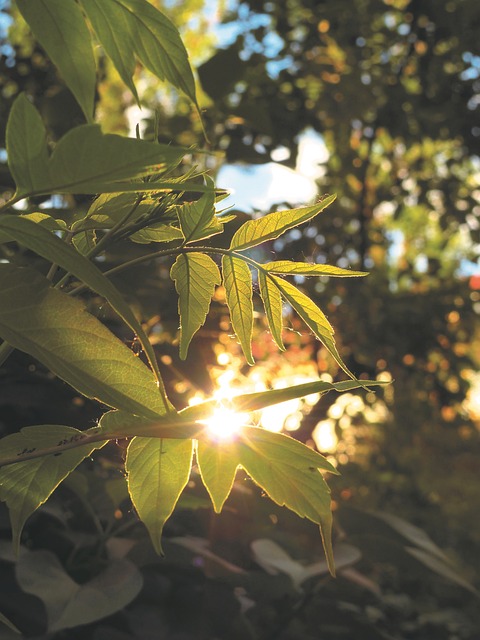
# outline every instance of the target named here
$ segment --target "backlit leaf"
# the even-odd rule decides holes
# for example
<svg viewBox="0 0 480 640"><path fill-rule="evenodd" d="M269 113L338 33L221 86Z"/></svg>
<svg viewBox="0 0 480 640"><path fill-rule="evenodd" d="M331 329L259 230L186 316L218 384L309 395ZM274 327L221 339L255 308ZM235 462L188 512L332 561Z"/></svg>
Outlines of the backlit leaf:
<svg viewBox="0 0 480 640"><path fill-rule="evenodd" d="M203 195L198 201L189 203L176 207L181 228L187 244L194 241L204 239L223 231L223 225L215 215L214 205L215 201L215 194L212 180L207 177L207 184L211 190Z"/></svg>
<svg viewBox="0 0 480 640"><path fill-rule="evenodd" d="M309 276L325 276L346 277L365 276L369 274L365 272L354 271L324 264L316 264L296 262L286 261L277 261L263 264L262 268L271 273L278 274Z"/></svg>
<svg viewBox="0 0 480 640"><path fill-rule="evenodd" d="M18 550L21 534L25 521L39 506L45 502L60 483L87 456L96 448L102 447L104 443L97 443L83 446L70 450L14 464L0 468L0 500L6 502L10 512L14 548ZM18 433L7 436L0 440L1 456L7 458L40 449L49 448L68 441L81 440L83 436L82 432L68 426L56 425L44 425L24 428Z"/></svg>
<svg viewBox="0 0 480 640"><path fill-rule="evenodd" d="M36 38L45 50L52 61L58 68L66 83L80 105L88 121L92 119L93 113L96 78L96 70L90 34L78 4L72 0L15 0L18 8L29 25Z"/></svg>
<svg viewBox="0 0 480 640"><path fill-rule="evenodd" d="M81 0L86 13L104 49L113 62L122 79L138 100L138 96L132 79L138 57L144 66L161 80L166 80L184 93L196 104L195 85L192 71L188 59L188 55L177 29L167 17L145 0Z"/></svg>
<svg viewBox="0 0 480 640"><path fill-rule="evenodd" d="M98 125L82 125L70 130L57 144L50 158L46 147L44 126L34 107L22 93L15 101L10 113L7 129L7 149L9 166L17 186L16 197L57 193L80 193L84 194L123 190L117 181L128 180L150 172L154 169L157 173L170 165L175 165L184 154L184 150L176 147L103 133ZM132 190L141 190L140 185L133 185Z"/></svg>
<svg viewBox="0 0 480 640"><path fill-rule="evenodd" d="M171 278L175 281L175 285L179 298L178 307L180 318L180 358L184 360L187 355L188 347L193 336L204 323L206 318L215 289L221 282L220 273L216 264L208 255L196 252L179 255L171 269Z"/></svg>
<svg viewBox="0 0 480 640"><path fill-rule="evenodd" d="M237 469L240 463L238 453L235 442L211 442L207 439L198 441L197 448L197 461L203 482L210 496L216 513L220 513L224 503L231 491L235 477Z"/></svg>
<svg viewBox="0 0 480 640"><path fill-rule="evenodd" d="M170 516L174 509L180 495L187 483L190 475L193 451L193 440L178 440L151 438L134 438L129 445L125 464L128 475L128 482L129 492L137 513L148 529L154 548L159 554L163 554L161 542L162 533L165 522Z"/></svg>
<svg viewBox="0 0 480 640"><path fill-rule="evenodd" d="M160 377L153 349L141 325L114 285L105 277L99 269L55 235L49 232L44 228L23 217L7 215L0 218L0 232L52 262L57 264L74 275L96 292L105 297L112 307L137 335L158 378Z"/></svg>
<svg viewBox="0 0 480 640"><path fill-rule="evenodd" d="M264 272L263 270L258 270L259 291L264 305L266 315L272 336L275 342L281 351L285 350L282 337L283 322L282 307L282 300L278 288Z"/></svg>
<svg viewBox="0 0 480 640"><path fill-rule="evenodd" d="M274 433L254 427L245 427L237 444L239 453L239 462L256 483L267 493L272 500L281 506L285 506L299 515L319 524L328 565L330 572L334 575L334 561L331 540L332 521L330 491L319 469L324 469L336 473L335 469L320 455L301 443L282 434Z"/></svg>
<svg viewBox="0 0 480 640"><path fill-rule="evenodd" d="M335 200L336 196L332 195L324 198L322 201L312 206L276 212L267 215L263 217L245 222L237 231L234 235L231 242L230 248L238 251L243 250L273 239L277 238L286 231L316 216Z"/></svg>
<svg viewBox="0 0 480 640"><path fill-rule="evenodd" d="M133 353L100 322L85 310L82 303L50 287L49 282L36 271L0 263L0 335L14 347L30 354L47 366L50 370L84 395L94 398L110 406L154 419L166 411L153 374Z"/></svg>
<svg viewBox="0 0 480 640"><path fill-rule="evenodd" d="M367 388L373 386L386 386L386 382L367 380L348 380L336 383L330 383L322 380L318 380L299 385L266 391L232 396L226 400L222 400L222 404L235 411L240 413L259 410L280 403L318 393L323 394L333 390L339 392L349 391L358 388ZM218 406L218 400L209 400L202 403L188 407L178 413L178 417L185 421L206 420Z"/></svg>
<svg viewBox="0 0 480 640"><path fill-rule="evenodd" d="M16 567L16 578L22 590L39 598L45 606L48 620L48 632L54 632L90 623L109 616L125 607L138 595L143 585L142 575L133 563L124 559L112 560L106 568L91 579L80 584L74 581L66 572L57 556L50 551L44 550L22 552Z"/></svg>
<svg viewBox="0 0 480 640"><path fill-rule="evenodd" d="M183 240L183 235L180 229L172 226L160 223L146 227L136 232L129 237L131 241L141 244L146 244L154 242L163 243L169 243L175 241Z"/></svg>
<svg viewBox="0 0 480 640"><path fill-rule="evenodd" d="M350 372L341 358L336 347L333 329L325 315L321 310L312 300L293 285L284 279L274 276L270 276L278 288L284 298L292 307L323 344L344 372L351 377L355 378L354 374Z"/></svg>
<svg viewBox="0 0 480 640"><path fill-rule="evenodd" d="M239 341L248 364L253 365L254 363L251 344L253 329L253 307L252 298L253 294L251 273L247 264L240 259L225 254L222 259L223 283L226 294L226 299L230 314L232 325L236 335Z"/></svg>

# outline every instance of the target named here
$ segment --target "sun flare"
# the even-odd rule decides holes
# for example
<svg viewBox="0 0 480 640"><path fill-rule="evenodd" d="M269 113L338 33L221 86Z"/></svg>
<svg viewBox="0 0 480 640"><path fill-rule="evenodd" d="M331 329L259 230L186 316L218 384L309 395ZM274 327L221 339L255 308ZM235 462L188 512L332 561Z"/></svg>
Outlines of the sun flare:
<svg viewBox="0 0 480 640"><path fill-rule="evenodd" d="M220 406L213 413L211 417L201 422L206 426L208 434L211 438L218 441L226 441L234 439L244 425L249 423L249 417L247 413L238 413L226 407Z"/></svg>

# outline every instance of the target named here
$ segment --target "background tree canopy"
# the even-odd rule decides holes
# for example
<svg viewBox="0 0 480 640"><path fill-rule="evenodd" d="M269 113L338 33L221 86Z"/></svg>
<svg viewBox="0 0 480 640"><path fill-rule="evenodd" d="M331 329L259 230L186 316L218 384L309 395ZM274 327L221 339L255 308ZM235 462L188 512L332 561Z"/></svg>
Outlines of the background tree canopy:
<svg viewBox="0 0 480 640"><path fill-rule="evenodd" d="M95 461L83 465L25 527L25 550L15 569L6 544L0 548L3 575L0 608L27 636L44 637L57 593L25 587L48 565L56 570L59 593L71 579L87 585L102 572L107 554L116 554L136 568L125 576L124 610L54 631L53 638L119 640L134 638L287 640L315 638L476 640L479 626L478 595L480 528L478 470L480 415L479 341L480 275L478 264L480 241L480 8L477 0L384 0L252 2L156 1L151 3L169 15L181 30L200 83L200 103L212 153L201 160L213 174L225 164L254 166L277 161L294 170L305 130L319 133L326 148L317 171L318 194L337 193L335 204L313 221L258 249L258 259L290 260L370 271L362 280L296 277L296 284L330 314L348 368L361 378L395 382L381 391L293 401L277 412L263 413L262 424L289 432L323 452L342 474L329 480L333 493L339 578L330 581L312 528L260 497L245 480L239 480L221 518L206 510L206 497L195 478L166 529L165 560L157 559L131 509L119 467L122 450L109 445ZM252 351L258 366L250 371L231 332L227 313L218 298L185 363L177 357L177 306L167 264L138 266L113 280L147 324L171 398L178 407L221 390L256 391L275 384L301 383L319 375L329 382L341 378L338 366L286 308L285 354L274 353L266 323L256 327ZM82 111L13 5L3 1L1 23L0 179L3 192L14 185L5 162L5 125L12 104L22 90L34 100L54 141L85 120ZM199 118L188 102L138 65L136 79L144 109L140 113L109 60L100 53L100 80L94 103L106 131L126 133L138 121L147 138L155 132L162 143L205 146ZM69 424L92 427L99 408L74 393L24 354L14 353L0 373L1 436L30 424ZM42 196L29 204L36 210L54 206L55 217L68 222L92 200L84 196L56 197L49 202ZM119 240L106 257L109 268L144 254L144 247ZM91 295L84 300L125 340L113 314ZM248 215L240 211L228 227L224 246ZM9 539L9 524L1 506L2 540ZM136 585L137 570L143 575L143 587Z"/></svg>

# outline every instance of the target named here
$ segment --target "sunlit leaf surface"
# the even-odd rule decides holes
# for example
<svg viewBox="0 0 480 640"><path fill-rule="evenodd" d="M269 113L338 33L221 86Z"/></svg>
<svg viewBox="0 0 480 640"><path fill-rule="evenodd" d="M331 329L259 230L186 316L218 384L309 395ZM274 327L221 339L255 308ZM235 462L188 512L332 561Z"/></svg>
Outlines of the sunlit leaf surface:
<svg viewBox="0 0 480 640"><path fill-rule="evenodd" d="M232 325L236 335L240 343L246 359L250 366L254 364L251 345L253 328L252 279L251 273L249 267L240 259L225 254L222 259L223 284L226 292L226 299L230 314Z"/></svg>
<svg viewBox="0 0 480 640"><path fill-rule="evenodd" d="M234 235L231 242L230 248L238 251L249 248L270 240L276 239L286 231L316 216L335 200L335 196L328 196L318 203L312 206L289 210L275 212L254 220L250 220L244 223L237 231Z"/></svg>
<svg viewBox="0 0 480 640"><path fill-rule="evenodd" d="M210 257L204 254L197 252L179 255L171 269L171 276L174 281L179 298L178 306L180 318L180 358L185 359L187 355L188 347L193 336L204 323L216 286L222 283L218 267Z"/></svg>
<svg viewBox="0 0 480 640"><path fill-rule="evenodd" d="M164 525L172 513L180 495L188 481L190 474L193 450L193 440L178 440L151 438L134 438L128 448L126 462L129 492L136 511L148 530L154 547L158 553L162 554L161 538Z"/></svg>

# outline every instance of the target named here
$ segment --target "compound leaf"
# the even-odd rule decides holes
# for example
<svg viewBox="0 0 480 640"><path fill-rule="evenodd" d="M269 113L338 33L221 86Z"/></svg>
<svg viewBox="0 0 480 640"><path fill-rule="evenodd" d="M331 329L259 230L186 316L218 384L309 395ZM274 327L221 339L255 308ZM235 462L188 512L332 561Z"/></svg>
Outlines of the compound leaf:
<svg viewBox="0 0 480 640"><path fill-rule="evenodd" d="M262 264L262 268L271 273L289 275L312 276L325 276L348 277L356 277L369 275L367 272L354 271L340 268L335 266L323 264L316 264L296 262L286 261L276 261Z"/></svg>
<svg viewBox="0 0 480 640"><path fill-rule="evenodd" d="M67 85L80 105L88 121L92 121L96 80L96 71L92 45L90 34L78 4L72 0L17 0L16 4L37 39L53 62L57 66Z"/></svg>
<svg viewBox="0 0 480 640"><path fill-rule="evenodd" d="M312 300L293 285L284 279L271 275L270 277L277 287L284 298L292 307L323 344L344 372L351 377L355 378L354 374L350 372L341 358L336 347L333 329L325 315L321 310Z"/></svg>
<svg viewBox="0 0 480 640"><path fill-rule="evenodd" d="M224 255L222 259L223 283L225 290L227 303L230 313L232 325L236 335L240 343L248 364L253 365L254 363L251 344L253 329L253 305L252 300L253 294L251 273L247 264L242 260L229 255Z"/></svg>
<svg viewBox="0 0 480 640"><path fill-rule="evenodd" d="M215 286L221 283L220 273L216 264L209 256L201 253L194 252L179 255L171 269L171 278L175 281L175 285L179 298L178 307L180 318L180 356L182 360L186 358L190 342L193 336L204 323L215 290Z"/></svg>
<svg viewBox="0 0 480 640"><path fill-rule="evenodd" d="M190 475L193 451L193 440L177 440L162 438L144 438L136 437L131 442L127 450L126 466L129 491L132 501L139 516L148 529L154 548L158 553L163 555L161 540L164 524L173 511L180 495L187 483Z"/></svg>
<svg viewBox="0 0 480 640"><path fill-rule="evenodd" d="M99 448L106 443L102 442L83 446L67 451L9 465L0 469L0 500L6 502L10 512L14 549L18 551L22 529L26 520L39 506L45 502L65 477L78 466L83 459L91 454L95 448ZM82 432L68 426L56 425L44 425L24 428L18 433L7 436L0 441L2 456L9 457L39 449L43 449L82 438Z"/></svg>
<svg viewBox="0 0 480 640"><path fill-rule="evenodd" d="M234 235L231 242L230 249L238 250L244 250L270 240L276 239L286 231L316 216L335 200L336 196L332 195L324 198L322 201L312 206L276 212L267 215L263 217L245 222L237 231Z"/></svg>
<svg viewBox="0 0 480 640"><path fill-rule="evenodd" d="M87 397L93 397L110 406L153 419L166 412L154 375L133 353L100 322L85 310L82 303L50 287L50 283L36 271L7 264L0 264L0 335L14 347L30 354L44 364L54 373Z"/></svg>
<svg viewBox="0 0 480 640"><path fill-rule="evenodd" d="M263 270L259 269L258 274L259 290L264 306L267 319L273 339L281 351L285 351L285 347L283 343L282 334L283 325L282 302L280 292L276 286Z"/></svg>
<svg viewBox="0 0 480 640"><path fill-rule="evenodd" d="M184 93L196 104L195 84L187 53L177 29L166 16L145 0L81 0L86 13L102 45L114 64L122 79L139 101L138 96L132 79L136 64L136 57L148 69L161 80L166 80Z"/></svg>

